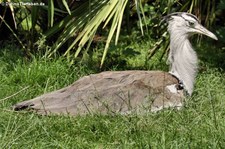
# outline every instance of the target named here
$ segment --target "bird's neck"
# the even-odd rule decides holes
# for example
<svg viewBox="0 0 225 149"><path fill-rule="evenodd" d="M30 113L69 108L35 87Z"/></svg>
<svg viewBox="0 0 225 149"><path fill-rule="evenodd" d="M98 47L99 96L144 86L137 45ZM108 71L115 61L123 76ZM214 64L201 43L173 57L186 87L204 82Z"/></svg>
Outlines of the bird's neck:
<svg viewBox="0 0 225 149"><path fill-rule="evenodd" d="M176 76L179 80L183 82L184 86L190 96L192 94L194 85L195 79L197 72L197 57L196 53L192 47L187 35L183 34L184 35L178 35L180 34L175 32L174 35L172 32L170 35L170 47L169 60L171 65L170 72Z"/></svg>

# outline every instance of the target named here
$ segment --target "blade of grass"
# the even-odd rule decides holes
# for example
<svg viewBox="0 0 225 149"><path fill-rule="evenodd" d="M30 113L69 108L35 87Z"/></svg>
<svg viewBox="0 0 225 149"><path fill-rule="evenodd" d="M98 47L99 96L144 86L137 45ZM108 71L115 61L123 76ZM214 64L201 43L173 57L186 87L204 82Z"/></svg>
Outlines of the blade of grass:
<svg viewBox="0 0 225 149"><path fill-rule="evenodd" d="M129 0L124 1L124 2L121 6L121 11L118 18L118 24L116 36L115 43L116 46L118 42L118 41L121 28L122 21L125 8L128 1Z"/></svg>
<svg viewBox="0 0 225 149"><path fill-rule="evenodd" d="M141 14L142 14L145 25L147 31L148 33L147 20L144 12L144 8L143 8L141 0L139 0L139 5Z"/></svg>
<svg viewBox="0 0 225 149"><path fill-rule="evenodd" d="M64 6L69 14L70 16L71 14L71 12L67 3L66 0L62 0L62 2Z"/></svg>
<svg viewBox="0 0 225 149"><path fill-rule="evenodd" d="M31 12L32 28L33 31L32 32L36 29L35 28L39 14L38 15L39 9L39 7L32 7Z"/></svg>
<svg viewBox="0 0 225 149"><path fill-rule="evenodd" d="M140 27L142 35L143 36L144 35L144 31L143 30L141 17L139 7L139 2L136 0L135 0L135 4L137 12L137 13L139 20Z"/></svg>
<svg viewBox="0 0 225 149"><path fill-rule="evenodd" d="M48 0L48 26L49 28L53 26L54 20L54 1L52 0Z"/></svg>
<svg viewBox="0 0 225 149"><path fill-rule="evenodd" d="M15 15L13 5L9 5L9 7L11 11L12 16L15 28L16 30L17 28L17 24L15 19ZM9 0L7 1L10 2Z"/></svg>

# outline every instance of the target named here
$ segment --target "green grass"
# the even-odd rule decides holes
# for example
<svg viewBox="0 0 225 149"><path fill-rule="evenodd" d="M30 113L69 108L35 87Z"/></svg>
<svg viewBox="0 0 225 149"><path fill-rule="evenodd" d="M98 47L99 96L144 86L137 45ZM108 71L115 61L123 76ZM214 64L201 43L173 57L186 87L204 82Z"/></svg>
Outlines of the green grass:
<svg viewBox="0 0 225 149"><path fill-rule="evenodd" d="M40 116L35 114L23 112L14 112L10 110L10 106L20 101L32 98L47 92L55 90L68 85L79 78L87 74L98 72L95 69L81 64L74 66L69 66L66 60L62 58L55 59L33 58L32 62L20 57L19 50L12 46L6 46L0 50L0 112L0 147L3 148L158 148L182 148L224 148L225 144L225 76L224 71L202 62L201 63L201 70L198 76L194 93L192 97L188 99L184 108L180 111L172 110L167 110L157 113L149 113L145 115L137 115L133 114L124 116L120 115L111 116L89 115L82 117L58 116ZM138 49L137 45L134 44L128 48ZM149 44L139 47L148 49ZM161 68L161 64L153 66ZM132 61L129 58L128 64ZM138 65L144 62L138 62Z"/></svg>

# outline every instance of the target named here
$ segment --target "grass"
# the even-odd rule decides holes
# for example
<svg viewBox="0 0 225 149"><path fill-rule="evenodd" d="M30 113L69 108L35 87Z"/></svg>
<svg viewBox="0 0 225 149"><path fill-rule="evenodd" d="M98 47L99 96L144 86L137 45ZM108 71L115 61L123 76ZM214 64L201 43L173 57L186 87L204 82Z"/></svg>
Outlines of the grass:
<svg viewBox="0 0 225 149"><path fill-rule="evenodd" d="M0 49L0 108L1 112L0 117L0 147L3 148L199 148L223 148L225 145L225 76L223 69L213 67L205 63L201 62L201 70L198 76L194 93L192 97L188 99L184 108L180 111L172 110L167 110L157 113L149 113L145 115L129 115L125 116L119 115L111 116L93 115L89 115L81 117L59 116L40 116L35 114L23 112L12 112L9 107L17 102L32 98L44 93L66 86L84 75L97 72L94 68L90 68L88 64L83 65L69 66L64 58L53 59L35 58L31 61L21 58L20 54L20 50L10 45ZM137 45L134 44L131 48L138 49ZM161 68L161 64L155 66ZM130 58L127 63L130 63ZM137 62L138 65L142 62Z"/></svg>

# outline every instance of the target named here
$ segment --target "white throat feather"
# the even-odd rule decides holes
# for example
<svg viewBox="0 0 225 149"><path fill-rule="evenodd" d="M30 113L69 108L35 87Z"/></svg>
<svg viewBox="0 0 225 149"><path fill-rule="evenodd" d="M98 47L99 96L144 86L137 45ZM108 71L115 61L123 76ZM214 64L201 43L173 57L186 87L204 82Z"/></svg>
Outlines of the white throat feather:
<svg viewBox="0 0 225 149"><path fill-rule="evenodd" d="M176 30L170 28L174 26L168 26L168 30L170 33L170 50L168 60L170 64L170 73L176 76L179 80L183 82L184 86L184 88L188 93L190 95L192 94L194 86L195 79L197 72L197 57L196 53L192 47L192 46L187 36L189 35L185 34L180 34L179 30L180 29Z"/></svg>

